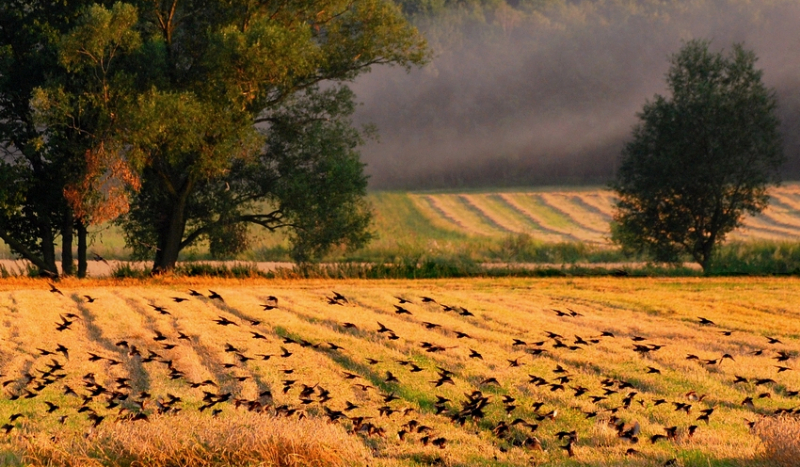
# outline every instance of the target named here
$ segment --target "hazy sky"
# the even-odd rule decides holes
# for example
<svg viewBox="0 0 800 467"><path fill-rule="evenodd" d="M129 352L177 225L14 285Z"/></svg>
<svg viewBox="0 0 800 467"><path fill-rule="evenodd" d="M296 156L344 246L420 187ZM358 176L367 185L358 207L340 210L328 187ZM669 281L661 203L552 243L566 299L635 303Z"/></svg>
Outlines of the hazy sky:
<svg viewBox="0 0 800 467"><path fill-rule="evenodd" d="M362 150L373 188L425 188L541 184L604 183L612 178L620 151L646 99L665 91L664 77L669 66L668 59L686 39L701 38L712 40L712 49L728 48L737 41L756 52L767 84L777 89L787 155L786 178L800 179L800 34L796 33L800 18L800 1L753 5L731 0L722 0L697 6L662 7L657 19L611 7L597 11L567 6L535 20L521 22L491 37L485 38L488 28L461 34L442 33L443 28L434 28L431 37L435 58L427 67L407 73L398 68L377 68L353 84L362 105L357 112L358 123L377 123L381 141L368 143Z"/></svg>

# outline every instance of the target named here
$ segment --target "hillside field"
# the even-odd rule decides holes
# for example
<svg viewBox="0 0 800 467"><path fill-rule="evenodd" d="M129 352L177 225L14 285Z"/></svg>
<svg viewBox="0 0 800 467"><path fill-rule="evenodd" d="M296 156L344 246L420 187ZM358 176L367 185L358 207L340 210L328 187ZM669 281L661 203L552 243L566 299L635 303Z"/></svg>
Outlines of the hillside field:
<svg viewBox="0 0 800 467"><path fill-rule="evenodd" d="M580 244L595 250L611 249L610 232L614 199L612 191L596 188L551 187L535 190L526 190L424 193L418 192L373 192L368 198L374 209L376 239L361 252L354 253L356 258L370 260L404 253L441 255L476 252L482 261L489 258L488 250L498 250L502 240L525 234L534 242L541 244ZM800 235L800 183L789 183L770 191L770 205L762 214L745 218L744 226L728 236L729 241L742 243L765 242L794 242ZM256 236L249 254L241 259L276 260L275 250L286 243L283 235L265 235L261 233Z"/></svg>
<svg viewBox="0 0 800 467"><path fill-rule="evenodd" d="M183 279L120 282L64 280L55 292L43 281L16 278L0 282L0 465L363 465L734 466L798 465L798 408L800 336L800 280L794 278L640 279L522 279L411 281L294 281Z"/></svg>
<svg viewBox="0 0 800 467"><path fill-rule="evenodd" d="M373 228L376 238L364 249L354 252L334 251L327 260L383 261L389 258L422 256L437 257L467 256L479 261L514 261L513 252L509 253L505 242L523 235L532 242L545 248L549 245L572 245L584 250L599 252L580 261L604 262L625 260L614 251L609 239L614 198L612 192L598 188L550 187L549 188L500 191L448 192L374 192L367 195L375 214ZM760 215L746 218L745 226L728 236L729 241L744 244L763 242L796 242L800 235L800 183L793 182L771 190L770 207ZM252 238L249 248L234 259L248 261L289 261L288 242L283 232L272 233L253 227L250 231ZM91 227L90 251L109 259L129 259L130 252L126 249L121 231L114 224ZM207 245L203 243L182 252L182 260L210 260ZM0 258L12 259L10 251L0 242ZM542 262L558 262L558 258L544 256Z"/></svg>
<svg viewBox="0 0 800 467"><path fill-rule="evenodd" d="M608 245L609 223L612 219L614 198L612 191L600 189L574 189L556 188L528 191L445 193L373 193L370 198L378 217L378 232L395 239L403 231L416 231L422 236L430 229L439 230L439 236L458 234L477 237L502 237L510 234L529 233L534 239L544 242L581 242ZM743 228L731 235L731 240L785 240L800 236L800 184L792 183L770 190L770 206L760 215L747 218ZM411 222L428 225L427 229L420 233ZM422 219L412 221L416 216Z"/></svg>

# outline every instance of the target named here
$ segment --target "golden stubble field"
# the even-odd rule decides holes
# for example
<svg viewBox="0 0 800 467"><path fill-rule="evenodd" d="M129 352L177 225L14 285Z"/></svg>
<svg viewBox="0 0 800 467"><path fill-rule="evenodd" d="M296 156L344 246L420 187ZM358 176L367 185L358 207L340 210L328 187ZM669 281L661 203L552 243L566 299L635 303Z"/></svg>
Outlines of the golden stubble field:
<svg viewBox="0 0 800 467"><path fill-rule="evenodd" d="M303 281L165 280L149 282L64 281L52 293L46 282L21 279L0 283L0 465L664 465L697 466L774 465L798 448L791 412L799 406L800 280L787 278L665 279L538 279L395 281ZM222 298L209 298L212 289Z"/></svg>

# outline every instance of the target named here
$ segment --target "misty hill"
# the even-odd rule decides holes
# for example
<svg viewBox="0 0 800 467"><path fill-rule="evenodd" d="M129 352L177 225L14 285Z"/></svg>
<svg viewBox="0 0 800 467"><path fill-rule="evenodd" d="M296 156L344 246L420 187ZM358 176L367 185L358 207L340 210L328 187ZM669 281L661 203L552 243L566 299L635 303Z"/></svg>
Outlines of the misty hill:
<svg viewBox="0 0 800 467"><path fill-rule="evenodd" d="M356 116L360 123L376 123L381 140L368 143L363 152L373 188L435 188L603 183L613 177L618 154L646 100L663 91L669 55L677 51L685 39L710 38L713 47L726 48L739 41L757 54L764 81L777 91L786 155L785 179L800 178L800 40L794 32L800 13L800 1L747 2L736 0L703 0L695 2L582 1L572 2L557 0L548 2L401 2L401 7L426 35L435 56L425 68L408 72L398 68L375 68L371 74L360 77L352 86L363 103Z"/></svg>

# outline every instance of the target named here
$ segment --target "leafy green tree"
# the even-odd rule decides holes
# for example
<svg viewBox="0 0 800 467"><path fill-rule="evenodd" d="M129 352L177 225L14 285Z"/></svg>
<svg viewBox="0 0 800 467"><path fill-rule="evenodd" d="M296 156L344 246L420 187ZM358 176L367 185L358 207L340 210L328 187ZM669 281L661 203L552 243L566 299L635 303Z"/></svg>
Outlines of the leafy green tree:
<svg viewBox="0 0 800 467"><path fill-rule="evenodd" d="M112 208L123 205L107 186L129 188L130 212L121 220L129 243L140 256L154 257L154 273L172 270L181 250L205 238L218 254L233 252L245 240L246 224L292 229L295 258L303 262L317 257L339 242L355 246L367 241L369 212L363 200L367 180L355 149L361 138L350 122L354 100L345 83L377 64L397 64L407 67L424 62L428 56L424 40L391 3L383 0L170 0L163 2L136 0L126 3L88 5L58 40L58 68L37 88L34 106L47 131L46 141L55 148L82 148L84 152L69 151L82 168L76 182L65 188L71 206L90 223Z"/></svg>
<svg viewBox="0 0 800 467"><path fill-rule="evenodd" d="M116 218L127 210L125 188L129 185L138 186L138 181L120 154L122 146L115 138L114 129L120 107L128 104L130 88L129 78L121 61L141 44L140 35L133 29L137 22L137 12L131 5L116 2L110 9L94 3L82 9L71 30L59 37L56 46L59 68L56 73L51 74L43 85L34 89L31 104L36 122L42 127L43 143L48 152L60 154L64 162L64 184L59 187L68 206L64 207L65 226L62 232L64 273L70 273L72 238L70 225L75 224L78 232L79 277L86 274L86 230L88 226Z"/></svg>
<svg viewBox="0 0 800 467"><path fill-rule="evenodd" d="M676 262L687 254L707 272L711 265L715 248L731 231L740 226L745 214L757 214L768 205L768 185L778 182L778 171L784 160L775 112L777 104L774 92L762 84L762 71L755 69L756 55L737 44L727 54L711 52L707 41L689 41L673 58L666 78L671 97L656 95L639 114L640 123L634 128L632 140L625 146L616 179L612 185L618 197L614 218L613 239L627 249L648 254L657 261Z"/></svg>
<svg viewBox="0 0 800 467"><path fill-rule="evenodd" d="M57 276L55 245L60 234L62 238L62 267L65 274L71 274L73 265L72 246L73 231L77 229L80 243L85 243L86 233L85 226L76 219L63 190L83 169L82 156L83 148L79 149L81 136L75 133L66 139L66 134L56 135L39 120L31 105L37 88L50 85L52 79L63 75L60 52L62 36L71 28L90 1L55 2L35 0L10 0L0 3L0 152L0 177L4 185L0 193L0 236L17 255L30 261L44 274ZM85 254L79 257L79 273L85 270Z"/></svg>
<svg viewBox="0 0 800 467"><path fill-rule="evenodd" d="M348 118L352 110L352 95L321 90L352 79L373 65L388 63L409 66L424 62L427 53L422 39L391 3L380 0L337 0L256 2L252 0L222 1L176 1L160 3L141 2L139 12L147 40L142 46L142 58L148 66L147 72L137 73L144 81L125 141L133 149L129 155L134 164L142 166L142 189L134 199L130 215L123 221L129 240L139 253L155 254L154 273L172 269L180 251L203 237L214 242L221 235L237 232L236 224L250 223L273 229L288 226L294 233L296 258L302 261L315 257L335 243L361 244L368 236L362 197L366 183L361 163L353 163L355 135Z"/></svg>

